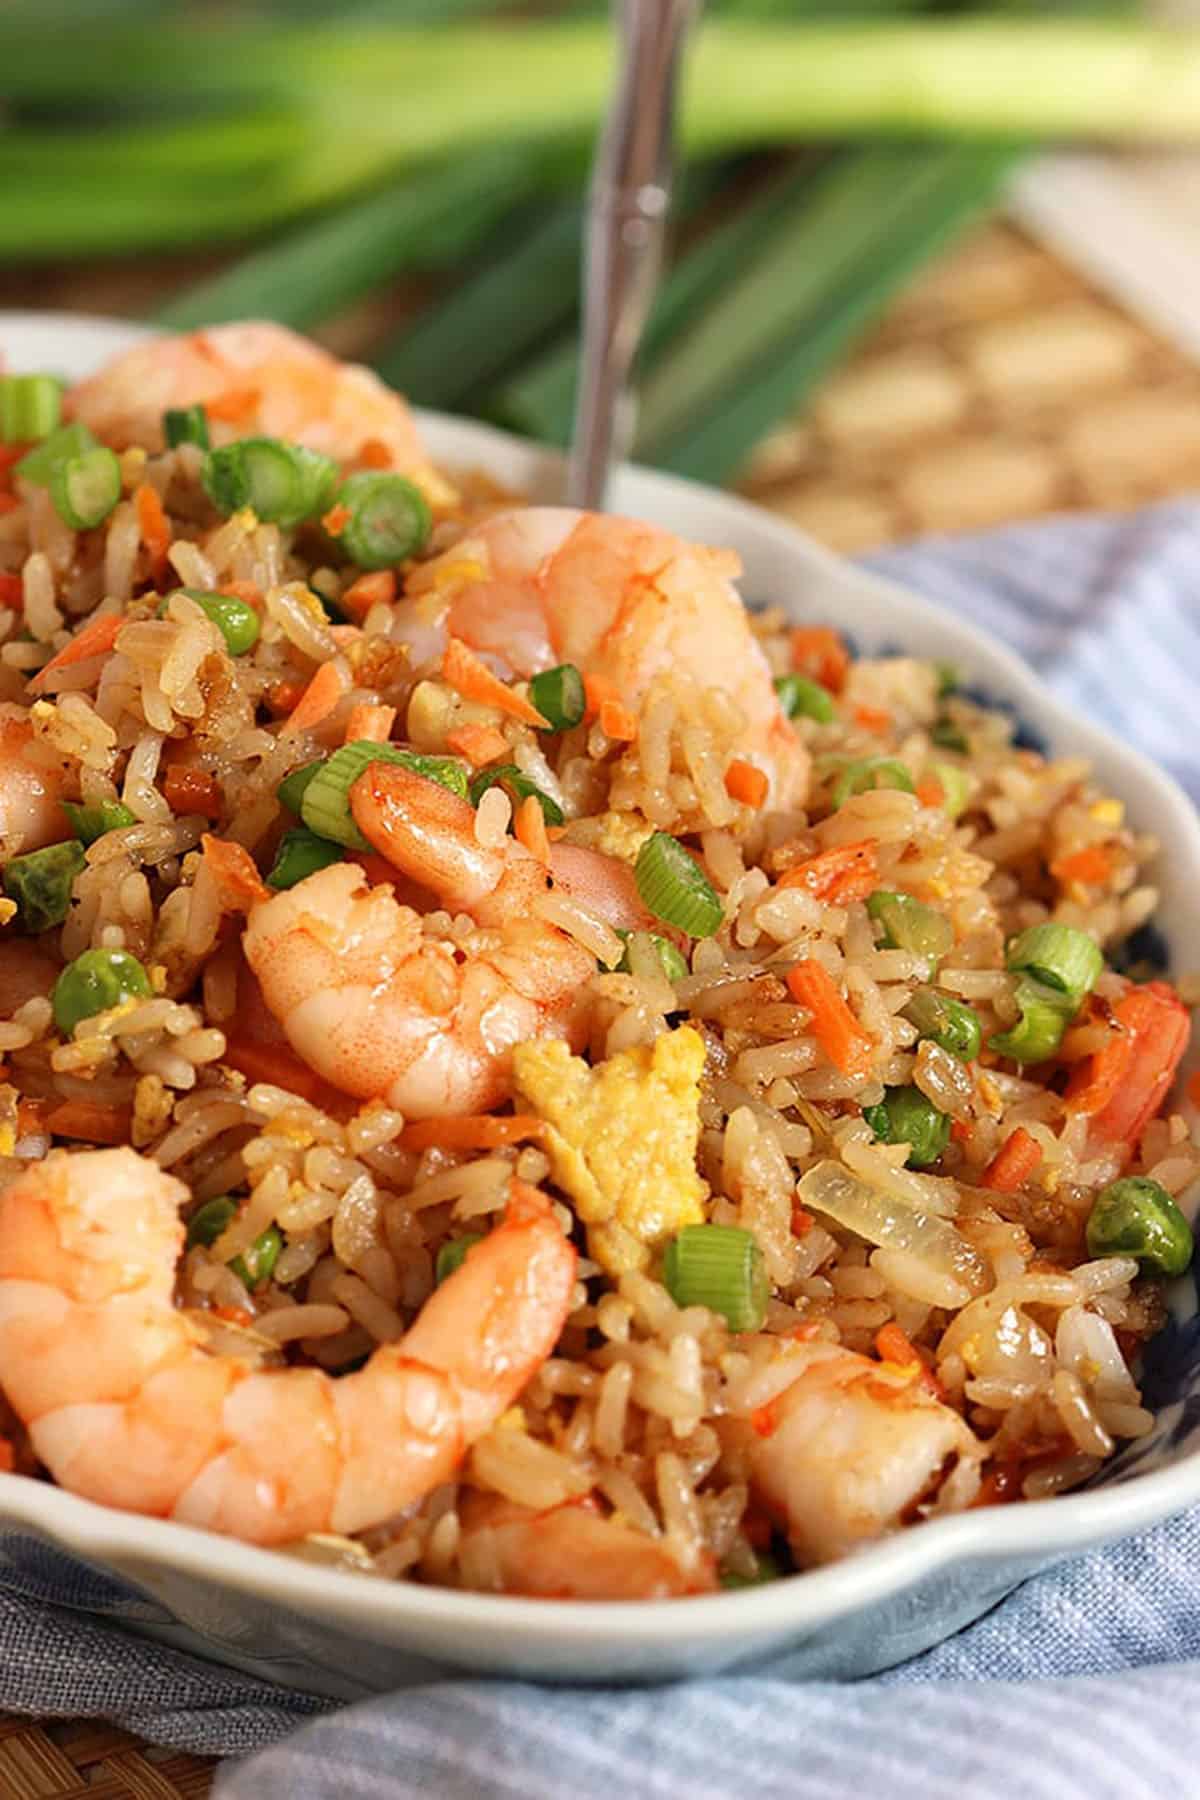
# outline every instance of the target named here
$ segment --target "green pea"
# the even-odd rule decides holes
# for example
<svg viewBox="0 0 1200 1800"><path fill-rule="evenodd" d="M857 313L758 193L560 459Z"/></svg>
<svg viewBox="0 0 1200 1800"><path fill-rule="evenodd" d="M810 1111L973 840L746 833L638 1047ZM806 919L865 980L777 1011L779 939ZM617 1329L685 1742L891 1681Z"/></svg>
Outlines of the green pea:
<svg viewBox="0 0 1200 1800"><path fill-rule="evenodd" d="M71 840L54 844L10 859L3 869L3 884L7 896L17 903L20 925L29 933L39 933L63 923L68 913L74 879L85 866L84 848L80 842Z"/></svg>
<svg viewBox="0 0 1200 1800"><path fill-rule="evenodd" d="M949 1141L951 1123L949 1117L939 1111L925 1095L913 1085L886 1089L883 1102L863 1110L863 1117L880 1141L888 1143L907 1143L910 1147L906 1163L920 1169L935 1163L944 1151Z"/></svg>
<svg viewBox="0 0 1200 1800"><path fill-rule="evenodd" d="M253 1290L270 1278L282 1249L284 1240L274 1226L267 1228L251 1245L246 1252L233 1258L228 1266L248 1290ZM221 1237L240 1210L240 1203L230 1196L221 1196L207 1202L193 1214L187 1229L187 1245L210 1247Z"/></svg>
<svg viewBox="0 0 1200 1800"><path fill-rule="evenodd" d="M982 1029L978 1015L967 1005L930 987L919 987L903 1009L904 1016L917 1027L921 1039L927 1039L965 1063L977 1058L981 1047Z"/></svg>
<svg viewBox="0 0 1200 1800"><path fill-rule="evenodd" d="M1105 1188L1095 1201L1086 1230L1087 1248L1092 1257L1122 1255L1134 1257L1146 1272L1172 1277L1184 1274L1192 1259L1194 1245L1193 1230L1173 1199L1159 1183L1147 1177L1122 1177Z"/></svg>
<svg viewBox="0 0 1200 1800"><path fill-rule="evenodd" d="M221 632L230 654L235 656L247 653L258 642L261 626L259 615L251 605L237 596L186 588L181 591L195 602Z"/></svg>
<svg viewBox="0 0 1200 1800"><path fill-rule="evenodd" d="M82 953L62 971L53 989L52 1002L55 1024L64 1035L70 1035L81 1021L116 1006L129 999L150 997L153 991L149 978L141 962L127 952L118 949L94 948Z"/></svg>

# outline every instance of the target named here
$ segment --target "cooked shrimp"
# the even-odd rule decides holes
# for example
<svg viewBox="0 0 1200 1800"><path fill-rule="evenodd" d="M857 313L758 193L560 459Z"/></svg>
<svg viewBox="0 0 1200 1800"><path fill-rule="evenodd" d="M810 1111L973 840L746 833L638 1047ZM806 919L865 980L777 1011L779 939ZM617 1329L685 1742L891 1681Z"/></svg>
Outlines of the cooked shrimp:
<svg viewBox="0 0 1200 1800"><path fill-rule="evenodd" d="M711 1591L716 1585L714 1560L707 1556L698 1570L688 1574L664 1544L614 1518L601 1515L588 1501L568 1503L540 1512L491 1495L471 1494L463 1498L460 1561L468 1585L486 1590L551 1598L630 1600L663 1598Z"/></svg>
<svg viewBox="0 0 1200 1800"><path fill-rule="evenodd" d="M332 1084L361 1098L384 1096L412 1118L481 1111L508 1097L512 1046L535 1037L564 1037L577 1049L581 1043L580 991L597 969L594 955L531 911L549 884L544 867L512 839L496 850L476 842L474 809L443 787L396 765L373 764L352 789L353 817L367 836L403 874L430 890L442 905L470 915L487 933L477 945L427 935L420 914L396 900L387 884L373 887L357 865L334 865L252 909L242 944L268 1006L305 1062ZM633 926L642 922L629 871L613 859L594 858L612 865L611 911Z"/></svg>
<svg viewBox="0 0 1200 1800"><path fill-rule="evenodd" d="M762 1501L786 1532L797 1561L802 1565L833 1560L899 1527L910 1508L934 1491L951 1457L977 1457L981 1447L960 1416L915 1383L894 1387L882 1377L878 1362L823 1342L795 1348L798 1378L764 1409L766 1433L749 1444L750 1475Z"/></svg>
<svg viewBox="0 0 1200 1800"><path fill-rule="evenodd" d="M533 508L493 516L416 574L408 590L416 596L407 616L418 657L432 649L446 630L501 662L515 676L524 676L566 660L611 683L625 705L638 709L655 677L677 670L705 687L720 688L736 702L747 724L738 752L755 760L770 778L775 805L799 805L807 792L809 756L780 708L765 658L748 625L743 604L732 582L740 567L734 554L693 545L660 528L635 521L561 508Z"/></svg>
<svg viewBox="0 0 1200 1800"><path fill-rule="evenodd" d="M432 1295L403 1339L378 1347L362 1370L338 1379L312 1368L254 1370L234 1357L206 1351L200 1330L173 1306L174 1269L185 1236L178 1212L188 1190L147 1159L125 1148L72 1155L56 1152L0 1195L0 1385L29 1430L36 1453L62 1486L104 1504L175 1519L263 1544L280 1544L315 1532L352 1533L378 1523L452 1476L472 1443L505 1411L553 1348L567 1314L577 1260L542 1194L515 1181L506 1218Z"/></svg>
<svg viewBox="0 0 1200 1800"><path fill-rule="evenodd" d="M65 408L103 440L120 450L133 444L162 449L164 410L202 404L209 408L209 432L217 445L256 433L275 436L304 445L347 463L359 460L368 445L392 468L418 482L433 501L444 501L452 494L425 455L408 405L367 369L342 362L283 327L265 321L225 325L181 336L157 338L129 349L70 391Z"/></svg>
<svg viewBox="0 0 1200 1800"><path fill-rule="evenodd" d="M0 704L0 860L55 842L71 835L60 802L65 778L59 768L33 762L27 754L34 737L27 709L17 704Z"/></svg>

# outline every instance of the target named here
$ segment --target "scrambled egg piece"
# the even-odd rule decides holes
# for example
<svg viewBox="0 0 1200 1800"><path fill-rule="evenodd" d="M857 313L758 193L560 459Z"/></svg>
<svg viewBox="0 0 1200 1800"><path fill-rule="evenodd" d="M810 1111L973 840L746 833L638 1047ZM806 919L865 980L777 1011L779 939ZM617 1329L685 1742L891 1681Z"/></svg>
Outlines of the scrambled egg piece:
<svg viewBox="0 0 1200 1800"><path fill-rule="evenodd" d="M699 1033L687 1026L660 1035L653 1044L619 1052L592 1069L560 1040L537 1040L516 1046L513 1071L519 1096L546 1122L545 1145L557 1183L573 1198L578 1214L587 1224L590 1255L613 1275L648 1264L652 1248L684 1226L703 1222L705 1187L695 1168L699 1131L699 1082L706 1051Z"/></svg>
<svg viewBox="0 0 1200 1800"><path fill-rule="evenodd" d="M598 851L632 864L636 861L639 851L656 829L640 813L609 810L591 817L571 821L567 826L564 835L567 842Z"/></svg>

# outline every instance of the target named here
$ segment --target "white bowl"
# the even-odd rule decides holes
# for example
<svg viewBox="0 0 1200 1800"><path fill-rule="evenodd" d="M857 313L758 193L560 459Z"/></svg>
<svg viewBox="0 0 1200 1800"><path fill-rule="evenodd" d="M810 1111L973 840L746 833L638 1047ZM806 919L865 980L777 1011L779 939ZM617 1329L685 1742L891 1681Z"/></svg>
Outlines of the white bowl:
<svg viewBox="0 0 1200 1800"><path fill-rule="evenodd" d="M1154 1349L1152 1387L1159 1403L1155 1433L1120 1456L1089 1490L1039 1503L974 1511L922 1525L838 1564L755 1589L665 1603L556 1603L454 1592L333 1572L185 1527L103 1508L37 1481L0 1475L0 1579L107 1617L127 1627L294 1687L340 1698L388 1688L446 1667L551 1680L654 1680L742 1667L768 1656L779 1674L858 1677L919 1652L982 1614L1029 1573L1053 1560L1137 1530L1200 1501L1200 1333L1194 1284L1187 1278L1174 1286L1175 1319ZM1060 704L1016 657L955 617L830 555L787 524L727 495L648 471L627 468L617 480L613 508L661 522L689 537L735 548L745 561L747 594L784 606L796 617L838 624L867 652L900 643L919 656L951 659L992 697L1011 706L1056 751L1083 751L1135 820L1167 847L1156 876L1163 893L1159 921L1178 968L1199 961L1193 920L1200 883L1200 826L1182 791L1145 759ZM138 326L66 315L0 315L0 351L8 368L44 368L79 377L141 335ZM449 467L476 467L534 495L557 497L562 476L558 457L475 423L428 413L420 421L433 458Z"/></svg>

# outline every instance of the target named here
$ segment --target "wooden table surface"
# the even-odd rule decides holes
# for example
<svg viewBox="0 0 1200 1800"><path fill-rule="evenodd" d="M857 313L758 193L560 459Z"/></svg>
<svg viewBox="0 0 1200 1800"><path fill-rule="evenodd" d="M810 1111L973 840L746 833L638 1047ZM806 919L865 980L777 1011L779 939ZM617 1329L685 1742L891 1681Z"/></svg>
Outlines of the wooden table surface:
<svg viewBox="0 0 1200 1800"><path fill-rule="evenodd" d="M839 550L858 551L923 533L972 530L1069 510L1122 509L1200 491L1200 369L1011 225L994 221L954 251L903 295L850 363L827 383L804 417L778 429L756 454L741 483L742 490ZM10 1800L202 1800L210 1786L212 1762L146 1746L104 1724L0 1719L0 1797ZM0 271L0 307L66 308L138 317L202 265ZM399 291L342 319L322 336L342 355L361 355L414 304L411 291Z"/></svg>

